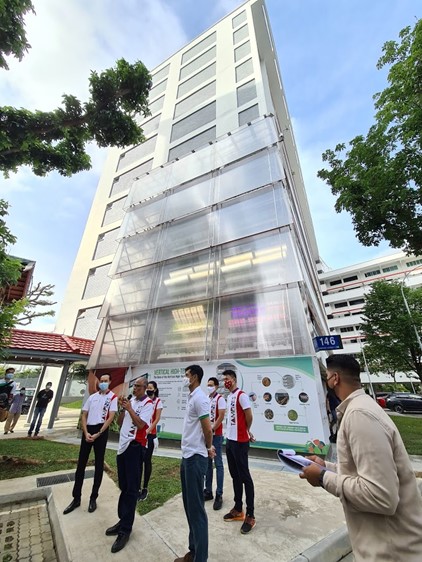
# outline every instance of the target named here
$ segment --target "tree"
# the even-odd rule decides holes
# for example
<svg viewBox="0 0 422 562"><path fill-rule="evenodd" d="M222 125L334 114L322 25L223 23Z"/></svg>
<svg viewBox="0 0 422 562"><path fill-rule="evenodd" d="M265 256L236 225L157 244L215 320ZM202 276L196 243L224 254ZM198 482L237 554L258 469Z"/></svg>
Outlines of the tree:
<svg viewBox="0 0 422 562"><path fill-rule="evenodd" d="M378 69L391 64L388 75L388 86L382 92L375 94L375 122L366 136L359 135L349 142L349 148L343 143L338 144L334 150L327 150L322 154L323 161L328 163L331 169L322 169L317 173L331 188L332 193L337 197L335 208L338 213L344 210L350 212L358 239L365 246L377 245L385 238L393 248L403 248L406 252L418 255L422 253L422 103L422 20L418 20L413 28L407 27L399 33L401 42L389 41L383 45L383 54L376 65Z"/></svg>
<svg viewBox="0 0 422 562"><path fill-rule="evenodd" d="M7 178L9 172L16 172L19 166L29 165L37 176L43 176L54 170L66 176L91 168L91 160L86 151L86 144L93 140L101 147L115 146L120 147L141 143L144 139L142 129L136 121L136 115L149 116L148 97L151 86L151 77L146 67L140 61L130 64L123 59L119 59L115 66L100 73L92 71L89 80L90 99L83 103L73 95L62 95L63 106L49 112L28 110L6 106L0 108L0 169ZM32 2L27 0L4 0L4 9L0 11L0 67L8 69L5 56L12 55L21 59L30 46L27 41L24 25L24 16L30 11L34 11Z"/></svg>
<svg viewBox="0 0 422 562"><path fill-rule="evenodd" d="M49 307L58 303L49 299L54 293L54 285L49 284L43 285L42 283L38 282L35 286L30 289L25 299L25 307L21 315L16 319L16 324L23 325L28 325L36 318L48 316L52 317L56 314L54 310L40 311L39 307Z"/></svg>
<svg viewBox="0 0 422 562"><path fill-rule="evenodd" d="M387 372L414 371L422 382L422 352L415 334L415 329L422 333L422 287L418 288L402 287L400 283L394 282L379 281L372 284L370 293L366 296L361 327L362 332L366 339L365 354L369 356L372 365L378 366L377 371L384 367ZM406 310L403 293L407 301L411 313L411 317Z"/></svg>

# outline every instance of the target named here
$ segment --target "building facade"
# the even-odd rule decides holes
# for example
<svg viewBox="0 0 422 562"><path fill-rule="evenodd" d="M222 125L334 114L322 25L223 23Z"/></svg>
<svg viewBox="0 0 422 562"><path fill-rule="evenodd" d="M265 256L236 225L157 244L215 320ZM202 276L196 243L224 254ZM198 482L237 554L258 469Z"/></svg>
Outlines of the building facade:
<svg viewBox="0 0 422 562"><path fill-rule="evenodd" d="M90 366L133 366L160 362L217 360L314 354L311 338L327 331L317 272L318 250L264 1L249 0L152 71L153 86L150 95L151 116L141 122L147 141L123 151L111 149L97 190L55 330L97 340Z"/></svg>

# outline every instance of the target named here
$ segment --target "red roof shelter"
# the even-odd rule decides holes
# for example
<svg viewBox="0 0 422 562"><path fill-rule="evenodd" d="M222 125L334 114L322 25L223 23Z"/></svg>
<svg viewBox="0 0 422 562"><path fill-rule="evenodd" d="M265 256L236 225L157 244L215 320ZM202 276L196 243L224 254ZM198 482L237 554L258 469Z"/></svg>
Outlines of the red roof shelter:
<svg viewBox="0 0 422 562"><path fill-rule="evenodd" d="M35 396L41 388L47 366L63 366L48 426L49 430L53 427L58 411L70 365L75 362L87 362L94 346L95 341L61 334L14 329L8 344L3 350L7 358L8 363L31 364L43 365L43 368L37 383ZM31 417L35 404L34 399L27 418Z"/></svg>

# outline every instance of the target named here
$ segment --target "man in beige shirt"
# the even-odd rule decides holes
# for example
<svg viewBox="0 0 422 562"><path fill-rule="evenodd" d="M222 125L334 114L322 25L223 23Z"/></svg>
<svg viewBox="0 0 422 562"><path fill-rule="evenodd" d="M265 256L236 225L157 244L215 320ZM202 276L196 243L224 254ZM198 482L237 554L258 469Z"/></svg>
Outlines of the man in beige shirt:
<svg viewBox="0 0 422 562"><path fill-rule="evenodd" d="M323 487L330 493L340 498L342 502L354 555L356 562L422 562L422 500L408 455L396 426L378 404L361 388L359 363L351 356L341 354L327 357L327 386L333 390L342 402L337 408L339 427L337 441L337 465L326 462L317 457L311 457L316 463L304 469L301 478L306 478L311 485Z"/></svg>

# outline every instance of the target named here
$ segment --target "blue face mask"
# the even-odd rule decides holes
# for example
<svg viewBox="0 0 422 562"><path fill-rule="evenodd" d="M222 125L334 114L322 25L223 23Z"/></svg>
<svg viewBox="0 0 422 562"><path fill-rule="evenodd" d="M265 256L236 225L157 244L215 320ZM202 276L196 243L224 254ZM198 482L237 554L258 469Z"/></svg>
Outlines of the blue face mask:
<svg viewBox="0 0 422 562"><path fill-rule="evenodd" d="M109 387L109 383L107 382L100 382L98 386L99 386L99 390L103 392L107 390Z"/></svg>

